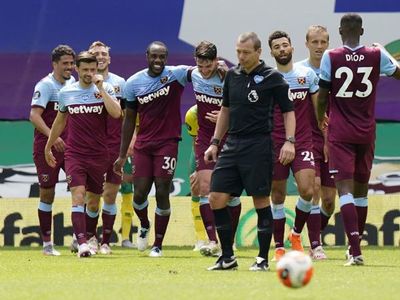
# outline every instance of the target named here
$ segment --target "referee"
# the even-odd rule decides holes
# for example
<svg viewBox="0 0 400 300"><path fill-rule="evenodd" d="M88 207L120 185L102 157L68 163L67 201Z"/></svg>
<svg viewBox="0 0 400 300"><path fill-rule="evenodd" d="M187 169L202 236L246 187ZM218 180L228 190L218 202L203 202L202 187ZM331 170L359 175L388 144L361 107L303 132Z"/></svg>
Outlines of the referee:
<svg viewBox="0 0 400 300"><path fill-rule="evenodd" d="M244 188L249 196L251 196L258 216L257 226L258 230L259 253L254 264L250 267L250 271L265 271L269 270L268 261L268 255L273 229L273 221L269 198L271 186L273 162L273 150L271 136L271 132L273 128L273 113L275 104L278 104L283 115L287 140L281 148L279 158L281 163L285 165L293 160L295 152L295 117L293 104L288 97L289 88L287 83L279 73L260 60L261 50L261 41L254 32L240 34L237 41L236 48L239 65L228 71L225 80L223 94L223 103L211 143L204 156L206 161L216 161L219 144L222 137L228 131L228 137L218 158L211 180L210 204L215 216L215 222L222 249L222 254L214 265L207 270L221 270L236 269L238 265L233 252L231 217L226 207L231 195L241 195Z"/></svg>

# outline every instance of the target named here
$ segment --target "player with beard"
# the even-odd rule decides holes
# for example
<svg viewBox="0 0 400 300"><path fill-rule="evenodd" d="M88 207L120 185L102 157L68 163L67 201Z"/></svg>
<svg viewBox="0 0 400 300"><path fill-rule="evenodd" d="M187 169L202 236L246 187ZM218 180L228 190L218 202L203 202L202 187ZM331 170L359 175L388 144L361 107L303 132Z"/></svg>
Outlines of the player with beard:
<svg viewBox="0 0 400 300"><path fill-rule="evenodd" d="M285 252L284 245L284 235L286 219L284 205L286 194L287 179L291 168L296 180L299 196L296 206L296 215L293 228L289 237L293 250L303 251L300 235L309 215L311 211L315 173L313 154L312 131L311 117L315 117L314 110L314 103L316 107L318 87L318 78L313 70L310 68L299 66L293 67L293 62L292 58L293 50L290 37L284 31L275 31L270 35L268 40L272 55L276 62L278 71L280 72L289 84L289 95L294 104L296 120L296 131L293 139L286 139L284 128L284 122L279 107L275 105L274 120L275 126L272 135L274 143L275 153L275 158L274 171L272 185L272 201L273 205L275 252L275 260L279 260ZM283 165L279 160L278 153L283 144L288 141L296 145L296 154L294 160L289 164Z"/></svg>
<svg viewBox="0 0 400 300"><path fill-rule="evenodd" d="M196 172L199 188L201 217L209 239L209 243L200 248L200 253L205 256L219 256L220 250L216 234L214 218L209 202L210 185L211 175L215 165L216 164L211 162L206 164L204 158L204 153L207 149L214 132L218 114L221 108L223 92L223 79L218 72L218 66L217 49L215 45L207 41L202 41L195 47L195 55L196 67L191 73L190 79L193 84L193 88L197 104L197 117L199 130L195 142ZM240 197L234 197L227 203L232 217L233 237L236 230L239 220L241 209ZM225 140L225 136L221 141L221 147Z"/></svg>
<svg viewBox="0 0 400 300"><path fill-rule="evenodd" d="M319 128L316 118L313 113L311 117L313 129L312 133L313 143L313 150L316 174L314 186L313 204L311 212L307 222L309 240L311 247L310 256L314 259L325 259L326 255L322 248L321 239L321 232L325 229L334 210L336 191L333 176L329 173L328 154L326 132L323 133ZM309 58L296 63L295 66L300 65L312 68L316 75L320 76L320 65L323 54L329 45L329 35L326 28L320 25L311 25L307 31L305 44L309 51ZM321 199L321 206L318 204Z"/></svg>
<svg viewBox="0 0 400 300"><path fill-rule="evenodd" d="M360 44L360 38L364 31L362 27L362 18L357 14L346 14L341 18L339 30L344 46L324 52L321 63L320 90L318 98L318 120L321 128L324 128L324 118L329 100L329 114L328 137L330 158L329 162L330 170L334 175L335 184L339 194L340 210L345 230L351 249L351 254L345 266L364 265L364 259L361 252L360 243L366 222L368 206L368 183L374 157L375 135L375 113L376 89L381 73L400 80L400 69L398 64L383 47L378 44L373 47L367 47Z"/></svg>
<svg viewBox="0 0 400 300"><path fill-rule="evenodd" d="M114 169L118 174L122 174L122 168L126 160L127 151L134 131L137 113L140 119L140 127L134 147L133 163L134 201L134 209L141 223L141 227L138 234L137 245L139 250L143 251L147 248L150 225L148 217L148 204L147 197L153 183L156 189L155 232L155 239L149 257L162 257L162 244L169 220L171 211L169 197L170 189L177 161L178 143L181 138L181 121L180 110L181 96L188 77L189 66L166 66L168 51L165 44L156 40L148 46L146 53L148 67L131 76L127 81L124 94L126 101L126 116L123 123L121 145L119 157L114 164Z"/></svg>
<svg viewBox="0 0 400 300"><path fill-rule="evenodd" d="M107 162L109 154L107 143L107 121L108 115L117 119L121 117L121 109L117 100L114 96L114 88L109 84L103 82L103 76L97 73L97 58L85 50L76 57L76 70L79 76L79 81L60 90L59 97L59 111L53 124L45 149L46 162L52 167L57 166L57 160L53 155L51 148L64 129L68 120L68 146L65 153L66 174L72 197L72 205L71 216L74 232L79 244L78 257L86 257L91 255L86 236L86 223L84 209L85 198L90 203L99 203L103 189L104 175L108 167Z"/></svg>
<svg viewBox="0 0 400 300"><path fill-rule="evenodd" d="M58 108L58 93L61 88L75 82L75 79L71 76L75 62L75 52L68 45L59 45L51 53L53 72L49 74L36 84L31 104L30 119L35 128L34 136L33 157L37 170L40 188L39 192L40 202L39 200L38 214L40 229L43 242L43 254L57 256L61 254L55 249L51 240L52 214L52 205L54 201L55 191L55 186L58 181L58 176L61 168L64 169L64 154L67 132L65 131L58 137L54 144L53 150L58 164L53 168L49 167L45 161L44 148L48 138L52 124L57 114Z"/></svg>

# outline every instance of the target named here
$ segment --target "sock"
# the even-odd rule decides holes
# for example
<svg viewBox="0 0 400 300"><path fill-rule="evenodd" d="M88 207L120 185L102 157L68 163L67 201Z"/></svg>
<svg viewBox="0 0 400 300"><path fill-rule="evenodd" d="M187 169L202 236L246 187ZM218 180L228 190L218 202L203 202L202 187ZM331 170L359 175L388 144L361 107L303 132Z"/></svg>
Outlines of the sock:
<svg viewBox="0 0 400 300"><path fill-rule="evenodd" d="M273 221L273 233L275 244L275 248L283 248L284 246L284 236L286 219L285 214L284 204L276 204L278 205L273 205L272 209Z"/></svg>
<svg viewBox="0 0 400 300"><path fill-rule="evenodd" d="M319 205L313 205L309 216L307 221L308 233L311 248L313 249L321 245L320 237L321 219L320 209Z"/></svg>
<svg viewBox="0 0 400 300"><path fill-rule="evenodd" d="M48 204L41 201L39 202L38 211L38 215L40 227L41 236L44 243L49 242L51 241L51 237L52 217L52 204Z"/></svg>
<svg viewBox="0 0 400 300"><path fill-rule="evenodd" d="M354 199L355 203L355 207L357 212L358 220L358 224L359 236L360 240L362 239L362 235L363 235L367 217L368 209L368 199L367 197L363 197L361 198L356 198Z"/></svg>
<svg viewBox="0 0 400 300"><path fill-rule="evenodd" d="M155 213L155 240L153 246L153 247L157 247L162 250L162 245L169 221L171 212L171 209L161 209L157 207Z"/></svg>
<svg viewBox="0 0 400 300"><path fill-rule="evenodd" d="M205 241L207 239L205 230L201 216L200 211L199 197L193 196L192 197L191 208L193 218L195 233L197 242L198 241L200 240Z"/></svg>
<svg viewBox="0 0 400 300"><path fill-rule="evenodd" d="M301 233L310 213L312 205L311 201L307 201L299 197L295 208L296 214L293 230L293 231L298 234L302 234Z"/></svg>
<svg viewBox="0 0 400 300"><path fill-rule="evenodd" d="M134 200L133 203L133 207L135 212L137 216L140 221L142 229L143 228L149 228L150 226L149 220L148 217L148 200L147 200L141 204L136 204Z"/></svg>
<svg viewBox="0 0 400 300"><path fill-rule="evenodd" d="M200 211L204 226L206 230L208 237L209 241L219 242L217 240L216 233L214 217L213 213L210 207L210 205L208 201L208 197L200 197Z"/></svg>
<svg viewBox="0 0 400 300"><path fill-rule="evenodd" d="M87 242L86 235L86 223L85 218L84 207L82 206L72 206L71 213L71 219L73 227L73 232L74 232L77 239L79 245L80 245Z"/></svg>
<svg viewBox="0 0 400 300"><path fill-rule="evenodd" d="M216 227L221 245L222 251L222 256L225 258L229 258L233 256L233 250L232 245L233 247L232 233L231 218L230 213L227 207L223 207L225 208L217 209L213 210L215 222Z"/></svg>
<svg viewBox="0 0 400 300"><path fill-rule="evenodd" d="M109 244L111 236L113 231L113 227L115 220L117 211L117 207L115 203L113 204L108 204L104 203L102 210L102 220L103 224L102 233L102 240L101 244Z"/></svg>
<svg viewBox="0 0 400 300"><path fill-rule="evenodd" d="M235 241L235 237L240 218L241 211L242 207L239 196L234 198L232 198L228 203L228 208L230 212L231 216L232 227L232 231L233 237L232 235L232 240Z"/></svg>
<svg viewBox="0 0 400 300"><path fill-rule="evenodd" d="M99 211L94 212L88 209L87 205L86 208L86 212L85 216L86 220L86 231L87 229L86 236L88 240L92 237L95 236L96 236L97 224L98 226Z"/></svg>
<svg viewBox="0 0 400 300"><path fill-rule="evenodd" d="M361 255L359 240L358 221L356 208L355 208L353 195L349 193L350 194L343 195L339 198L340 204L340 209L342 218L344 225L345 231L351 247L351 251L353 256Z"/></svg>
<svg viewBox="0 0 400 300"><path fill-rule="evenodd" d="M332 215L330 215L324 211L323 207L321 205L320 210L321 226L320 230L321 232L325 229L329 222L329 220L331 216Z"/></svg>
<svg viewBox="0 0 400 300"><path fill-rule="evenodd" d="M268 262L268 253L270 246L272 237L273 229L273 218L270 205L267 207L256 210L258 216L257 229L257 234L259 245L259 252L258 257L265 258Z"/></svg>
<svg viewBox="0 0 400 300"><path fill-rule="evenodd" d="M122 194L121 211L121 235L122 241L131 239L130 238L130 234L132 225L133 209L132 203L133 195L132 193L128 193L126 194Z"/></svg>

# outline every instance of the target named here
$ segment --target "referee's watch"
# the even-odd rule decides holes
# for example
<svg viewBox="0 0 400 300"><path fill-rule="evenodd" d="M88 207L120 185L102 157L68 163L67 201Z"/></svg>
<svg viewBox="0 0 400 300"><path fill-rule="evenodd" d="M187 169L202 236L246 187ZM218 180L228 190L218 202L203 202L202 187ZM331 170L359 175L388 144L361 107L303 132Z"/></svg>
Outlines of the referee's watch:
<svg viewBox="0 0 400 300"><path fill-rule="evenodd" d="M220 139L214 138L214 136L211 140L211 141L210 145L214 145L218 147L219 147L220 143Z"/></svg>
<svg viewBox="0 0 400 300"><path fill-rule="evenodd" d="M295 144L296 141L294 136L290 136L286 138L286 141L290 142L291 144Z"/></svg>

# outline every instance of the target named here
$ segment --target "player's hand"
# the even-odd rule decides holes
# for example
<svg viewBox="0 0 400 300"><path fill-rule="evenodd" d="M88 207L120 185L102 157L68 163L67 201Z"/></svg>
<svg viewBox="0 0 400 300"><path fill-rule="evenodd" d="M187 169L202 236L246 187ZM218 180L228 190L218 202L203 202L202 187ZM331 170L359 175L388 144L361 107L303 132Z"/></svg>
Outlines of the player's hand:
<svg viewBox="0 0 400 300"><path fill-rule="evenodd" d="M376 47L381 49L384 48L383 45L379 44L381 43L375 42L371 44L373 45L371 46Z"/></svg>
<svg viewBox="0 0 400 300"><path fill-rule="evenodd" d="M204 154L204 160L206 164L213 162L216 162L217 158L218 150L218 146L214 145L210 145L209 147Z"/></svg>
<svg viewBox="0 0 400 300"><path fill-rule="evenodd" d="M58 137L53 145L56 151L59 152L64 152L65 150L65 144L62 138Z"/></svg>
<svg viewBox="0 0 400 300"><path fill-rule="evenodd" d="M229 68L224 60L218 60L217 73L221 81L223 81L227 72L229 69Z"/></svg>
<svg viewBox="0 0 400 300"><path fill-rule="evenodd" d="M207 113L205 117L205 118L213 123L216 123L218 119L219 113L221 111L217 110L213 110L213 111Z"/></svg>
<svg viewBox="0 0 400 300"><path fill-rule="evenodd" d="M126 161L126 158L118 157L118 159L114 162L113 166L113 170L117 175L122 176L123 172L123 167Z"/></svg>
<svg viewBox="0 0 400 300"><path fill-rule="evenodd" d="M291 143L287 141L287 142L284 143L280 151L279 158L279 162L284 165L286 165L292 162L295 156L295 149L294 144Z"/></svg>
<svg viewBox="0 0 400 300"><path fill-rule="evenodd" d="M103 83L104 79L102 75L100 74L95 74L92 78L92 82L96 85L99 90L102 89L103 89Z"/></svg>
<svg viewBox="0 0 400 300"><path fill-rule="evenodd" d="M45 159L47 163L50 167L55 168L57 163L57 162L51 150L52 149L47 149L47 146L45 149Z"/></svg>

